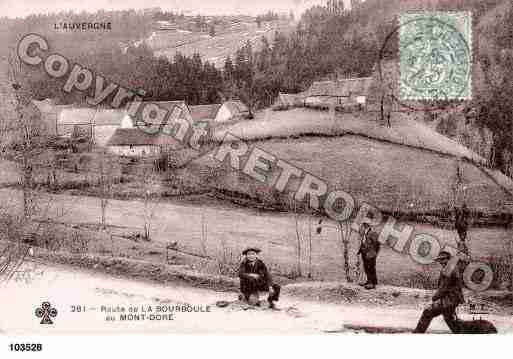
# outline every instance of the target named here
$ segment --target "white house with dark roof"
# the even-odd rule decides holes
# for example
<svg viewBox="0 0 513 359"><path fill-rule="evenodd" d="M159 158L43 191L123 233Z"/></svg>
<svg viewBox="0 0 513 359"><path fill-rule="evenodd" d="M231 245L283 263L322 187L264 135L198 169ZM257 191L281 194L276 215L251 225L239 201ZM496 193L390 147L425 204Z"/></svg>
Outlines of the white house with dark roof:
<svg viewBox="0 0 513 359"><path fill-rule="evenodd" d="M62 136L70 136L75 133L90 137L95 145L100 146L105 146L110 138L118 128L133 128L133 121L125 109L82 108L72 107L61 110L58 115L57 126L57 135Z"/></svg>
<svg viewBox="0 0 513 359"><path fill-rule="evenodd" d="M223 103L218 110L216 115L215 122L225 122L239 120L244 119L248 119L250 115L249 108L245 104L238 100L231 100Z"/></svg>
<svg viewBox="0 0 513 359"><path fill-rule="evenodd" d="M131 128L118 128L110 138L107 143L108 151L118 156L141 157L146 157L157 156L163 153L182 148L179 142L171 136L163 133L159 133L151 134L137 127Z"/></svg>

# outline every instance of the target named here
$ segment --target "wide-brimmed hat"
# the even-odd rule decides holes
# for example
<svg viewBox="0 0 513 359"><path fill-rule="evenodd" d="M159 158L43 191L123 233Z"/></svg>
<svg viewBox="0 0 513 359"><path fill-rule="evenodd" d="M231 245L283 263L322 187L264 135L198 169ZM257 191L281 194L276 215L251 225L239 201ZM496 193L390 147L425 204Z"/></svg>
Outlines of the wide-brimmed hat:
<svg viewBox="0 0 513 359"><path fill-rule="evenodd" d="M437 257L433 259L435 260L434 261L446 260L450 260L451 258L451 254L449 252L445 251L441 251Z"/></svg>
<svg viewBox="0 0 513 359"><path fill-rule="evenodd" d="M243 255L245 255L250 251L254 251L252 252L258 253L262 251L258 248L254 247L249 247L245 249L242 252Z"/></svg>

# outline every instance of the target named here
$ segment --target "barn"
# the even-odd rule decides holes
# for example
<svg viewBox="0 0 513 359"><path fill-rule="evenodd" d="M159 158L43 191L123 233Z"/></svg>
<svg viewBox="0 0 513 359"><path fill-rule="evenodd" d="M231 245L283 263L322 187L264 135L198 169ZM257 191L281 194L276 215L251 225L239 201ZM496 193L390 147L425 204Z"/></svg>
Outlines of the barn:
<svg viewBox="0 0 513 359"><path fill-rule="evenodd" d="M373 82L373 77L366 77L364 78L353 78L331 81L320 81L314 82L306 92L305 105L306 107L326 109L334 107L339 110L346 109L352 109L363 108L367 101L369 94L369 90Z"/></svg>

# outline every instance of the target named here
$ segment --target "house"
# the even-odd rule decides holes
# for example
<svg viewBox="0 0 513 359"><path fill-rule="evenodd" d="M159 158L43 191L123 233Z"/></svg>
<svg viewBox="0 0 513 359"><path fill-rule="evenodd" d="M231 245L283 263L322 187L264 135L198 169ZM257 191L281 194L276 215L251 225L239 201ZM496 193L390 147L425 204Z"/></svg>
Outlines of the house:
<svg viewBox="0 0 513 359"><path fill-rule="evenodd" d="M161 133L151 134L136 127L130 128L117 128L114 133L107 143L107 147L110 152L118 156L141 157L146 157L157 156L172 150L176 150L181 148L180 143L171 136Z"/></svg>
<svg viewBox="0 0 513 359"><path fill-rule="evenodd" d="M223 122L239 120L243 119L247 119L250 117L250 113L249 109L245 104L238 100L231 100L223 103L219 109L215 118L215 122Z"/></svg>
<svg viewBox="0 0 513 359"><path fill-rule="evenodd" d="M125 110L111 109L102 109L97 111L94 120L92 129L93 135L93 142L98 146L106 146L107 142L118 128L133 128L133 120Z"/></svg>
<svg viewBox="0 0 513 359"><path fill-rule="evenodd" d="M141 105L135 116L135 125L140 126L138 125L149 126L159 128L169 122L177 121L175 120L180 119L185 120L191 124L193 123L191 113L185 101L179 100L181 101L144 101ZM142 111L144 110L144 106L150 104L158 105L159 109L167 111L166 116L159 118L149 118L142 119Z"/></svg>
<svg viewBox="0 0 513 359"><path fill-rule="evenodd" d="M57 135L58 131L58 119L59 115L62 110L71 108L73 105L56 105L53 100L49 99L43 100L32 100L32 103L37 107L41 114L41 119L45 126L49 135Z"/></svg>
<svg viewBox="0 0 513 359"><path fill-rule="evenodd" d="M376 64L373 69L373 82L370 89L367 101L369 111L375 111L380 112L383 102L383 109L385 113L394 112L415 112L415 109L424 109L425 104L421 101L409 100L402 100L400 94L400 63L396 60L386 60Z"/></svg>
<svg viewBox="0 0 513 359"><path fill-rule="evenodd" d="M209 104L207 105L203 105L189 106L189 108L193 123L205 121L209 122L211 121L215 121L217 117L219 110L222 106L221 104Z"/></svg>
<svg viewBox="0 0 513 359"><path fill-rule="evenodd" d="M355 108L356 107L360 108L366 104L370 88L373 82L373 77L367 77L363 78L353 78L331 81L320 81L314 82L306 92L305 105L307 107L328 109L333 107L337 109Z"/></svg>
<svg viewBox="0 0 513 359"><path fill-rule="evenodd" d="M160 21L156 21L155 26L157 30L164 31L177 30L177 28L178 28L176 24L169 21L161 20Z"/></svg>
<svg viewBox="0 0 513 359"><path fill-rule="evenodd" d="M56 134L59 136L64 136L68 137L74 135L83 136L91 138L93 143L98 146L106 146L109 140L114 134L117 129L129 129L141 124L143 120L141 116L143 105L141 105L138 113L134 116L129 115L127 109L117 109L78 107L70 105L59 109L56 113ZM192 123L192 118L188 107L184 101L158 101L156 102L143 102L143 104L152 103L169 112L169 115L165 116L163 120L168 121L175 115ZM145 119L147 123L144 125L160 127L162 124L159 119L152 120Z"/></svg>
<svg viewBox="0 0 513 359"><path fill-rule="evenodd" d="M79 108L71 106L59 112L57 116L57 120L56 133L58 136L69 137L73 135L87 136L92 138L92 125L96 110L88 108Z"/></svg>
<svg viewBox="0 0 513 359"><path fill-rule="evenodd" d="M125 109L84 108L70 107L61 110L58 115L57 126L57 136L70 136L74 135L85 136L91 138L93 143L98 146L105 146L110 138L118 128L129 128L133 127L133 121Z"/></svg>
<svg viewBox="0 0 513 359"><path fill-rule="evenodd" d="M285 110L296 107L300 107L304 106L305 100L305 95L301 93L295 94L286 94L280 92L273 105L272 104L272 109L276 111L281 110Z"/></svg>

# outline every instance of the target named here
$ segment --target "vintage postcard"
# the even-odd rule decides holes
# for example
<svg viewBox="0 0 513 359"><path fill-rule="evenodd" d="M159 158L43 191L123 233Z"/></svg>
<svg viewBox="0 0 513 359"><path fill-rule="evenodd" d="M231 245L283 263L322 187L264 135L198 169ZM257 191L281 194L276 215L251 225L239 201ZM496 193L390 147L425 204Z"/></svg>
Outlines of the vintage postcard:
<svg viewBox="0 0 513 359"><path fill-rule="evenodd" d="M129 0L1 0L0 13L0 334L8 336L50 334L336 335L369 334L513 334L513 3L509 0L275 0L271 1ZM41 344L13 342L8 351L41 351Z"/></svg>

